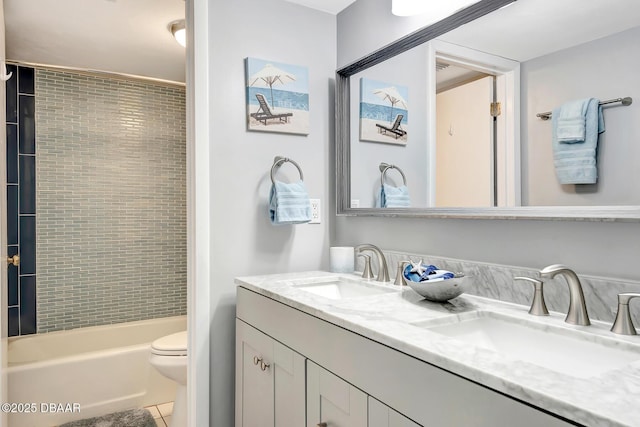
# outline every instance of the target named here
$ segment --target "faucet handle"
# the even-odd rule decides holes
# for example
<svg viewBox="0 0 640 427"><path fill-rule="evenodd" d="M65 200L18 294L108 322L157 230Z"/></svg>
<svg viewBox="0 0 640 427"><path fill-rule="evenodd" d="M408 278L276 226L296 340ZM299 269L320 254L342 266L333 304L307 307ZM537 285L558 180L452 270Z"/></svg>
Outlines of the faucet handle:
<svg viewBox="0 0 640 427"><path fill-rule="evenodd" d="M411 261L403 260L405 261L400 261L398 262L397 273L395 278L394 285L401 286L406 286L403 279L404 273L406 266Z"/></svg>
<svg viewBox="0 0 640 427"><path fill-rule="evenodd" d="M533 278L525 277L514 277L514 280L520 280L527 281L533 284L534 288L534 295L532 303L530 308L529 313L530 314L538 316L545 316L549 314L544 298L543 287L543 282L539 280Z"/></svg>
<svg viewBox="0 0 640 427"><path fill-rule="evenodd" d="M615 321L611 329L611 331L617 334L628 335L637 335L636 331L631 318L629 310L629 303L632 298L640 297L640 293L622 293L618 295L618 309Z"/></svg>
<svg viewBox="0 0 640 427"><path fill-rule="evenodd" d="M363 254L359 254L358 257L360 257L364 258L364 266L362 276L362 278L368 279L372 279L374 276L371 267L371 256L369 255Z"/></svg>

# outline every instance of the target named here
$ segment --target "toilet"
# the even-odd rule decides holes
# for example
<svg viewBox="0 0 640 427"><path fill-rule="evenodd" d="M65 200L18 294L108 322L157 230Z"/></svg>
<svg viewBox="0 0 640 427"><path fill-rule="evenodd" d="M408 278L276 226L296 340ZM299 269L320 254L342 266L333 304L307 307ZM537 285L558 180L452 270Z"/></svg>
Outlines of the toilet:
<svg viewBox="0 0 640 427"><path fill-rule="evenodd" d="M171 419L170 427L186 427L187 423L187 404L186 400L187 368L187 330L162 337L154 341L151 346L150 362L159 373L177 383L177 389Z"/></svg>

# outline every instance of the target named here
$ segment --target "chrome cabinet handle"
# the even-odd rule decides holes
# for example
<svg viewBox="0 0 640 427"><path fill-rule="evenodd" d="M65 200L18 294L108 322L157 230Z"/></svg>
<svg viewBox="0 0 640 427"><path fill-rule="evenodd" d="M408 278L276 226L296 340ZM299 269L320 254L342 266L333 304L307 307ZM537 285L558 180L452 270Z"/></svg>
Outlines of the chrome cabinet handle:
<svg viewBox="0 0 640 427"><path fill-rule="evenodd" d="M253 359L253 361L254 365L259 366L262 371L266 371L270 366L270 364L263 361L263 358L258 356L254 356Z"/></svg>

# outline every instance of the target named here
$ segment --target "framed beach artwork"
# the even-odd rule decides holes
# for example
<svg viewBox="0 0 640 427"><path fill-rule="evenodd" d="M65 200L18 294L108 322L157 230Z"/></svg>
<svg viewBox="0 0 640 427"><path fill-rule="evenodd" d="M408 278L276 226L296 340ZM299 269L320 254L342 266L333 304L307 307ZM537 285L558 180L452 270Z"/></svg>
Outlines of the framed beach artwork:
<svg viewBox="0 0 640 427"><path fill-rule="evenodd" d="M408 88L401 85L378 81L366 78L360 78L360 140L365 141L386 143L406 146L408 138Z"/></svg>
<svg viewBox="0 0 640 427"><path fill-rule="evenodd" d="M309 92L308 71L306 67L253 58L245 58L246 85L247 125L248 130L255 131L309 135Z"/></svg>

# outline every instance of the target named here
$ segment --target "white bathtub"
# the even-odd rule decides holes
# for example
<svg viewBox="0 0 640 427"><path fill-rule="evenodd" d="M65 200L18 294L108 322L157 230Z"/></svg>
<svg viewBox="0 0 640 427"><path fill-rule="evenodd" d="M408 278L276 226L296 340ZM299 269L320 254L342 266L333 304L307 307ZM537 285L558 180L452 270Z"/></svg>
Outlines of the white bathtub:
<svg viewBox="0 0 640 427"><path fill-rule="evenodd" d="M157 373L149 363L149 344L157 338L186 329L186 316L173 317L133 322L10 338L8 345L8 401L15 404L23 404L13 409L24 410L27 403L36 411L28 414L9 413L9 426L14 427L50 427L66 422L105 414L130 408L171 401L175 395L175 384ZM65 408L53 407L49 404L64 404ZM70 412L58 412L59 408Z"/></svg>

